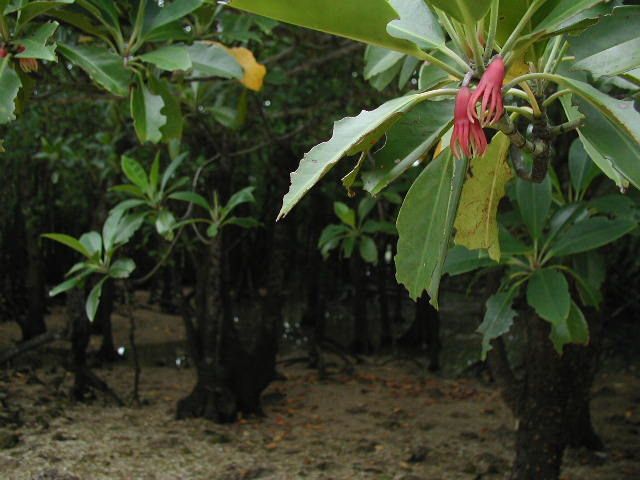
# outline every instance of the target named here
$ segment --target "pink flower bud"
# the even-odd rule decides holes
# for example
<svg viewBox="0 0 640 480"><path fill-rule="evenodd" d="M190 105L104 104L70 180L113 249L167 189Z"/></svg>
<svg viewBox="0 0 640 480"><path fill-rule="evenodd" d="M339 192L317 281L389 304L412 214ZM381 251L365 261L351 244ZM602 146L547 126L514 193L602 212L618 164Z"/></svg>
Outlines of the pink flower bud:
<svg viewBox="0 0 640 480"><path fill-rule="evenodd" d="M468 106L468 115L471 120L479 120L480 124L484 127L499 121L504 112L502 90L505 74L505 66L502 57L496 56L484 73L474 93ZM479 113L476 106L482 97Z"/></svg>
<svg viewBox="0 0 640 480"><path fill-rule="evenodd" d="M450 145L452 152L456 158L480 156L486 151L487 145L487 141L484 133L479 123L468 115L468 108L473 97L471 90L467 87L462 87L459 92L456 98L454 117L454 129Z"/></svg>

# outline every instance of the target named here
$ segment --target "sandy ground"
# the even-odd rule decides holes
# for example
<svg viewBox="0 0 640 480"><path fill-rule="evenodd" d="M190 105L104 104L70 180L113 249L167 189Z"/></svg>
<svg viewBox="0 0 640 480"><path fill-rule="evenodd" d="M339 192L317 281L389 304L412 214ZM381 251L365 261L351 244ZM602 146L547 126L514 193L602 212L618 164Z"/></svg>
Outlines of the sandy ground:
<svg viewBox="0 0 640 480"><path fill-rule="evenodd" d="M174 414L176 401L188 393L194 382L195 370L175 368L175 356L183 351L179 342L166 344L166 338L182 339L180 319L143 308L137 312L143 367L141 382L142 408L116 407L101 395L88 404L73 404L67 399L72 377L53 358L37 369L9 368L0 374L0 393L5 391L7 407L0 418L0 437L17 439L15 447L0 449L0 479L143 479L147 480L194 479L234 480L249 479L347 479L462 480L506 478L512 455L514 421L492 386L478 379L452 379L424 373L414 362L386 362L384 358L370 358L351 377L336 370L329 380L319 381L316 374L300 364L280 368L287 380L275 382L264 394L266 418L249 418L225 427L203 420L175 421ZM593 404L594 422L608 449L602 454L570 450L566 454L563 480L640 480L640 378L631 371L599 375ZM127 361L94 370L124 399L130 397L133 373ZM0 349L19 337L14 324L0 324ZM127 325L123 318L115 317L116 345L127 345ZM59 324L61 315L53 315L49 324Z"/></svg>

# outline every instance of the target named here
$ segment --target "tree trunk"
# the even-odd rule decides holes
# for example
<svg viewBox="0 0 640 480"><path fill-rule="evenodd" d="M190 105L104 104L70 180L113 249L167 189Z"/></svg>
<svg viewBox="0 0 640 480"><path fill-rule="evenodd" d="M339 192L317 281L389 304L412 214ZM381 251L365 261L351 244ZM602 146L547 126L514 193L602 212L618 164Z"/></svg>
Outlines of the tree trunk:
<svg viewBox="0 0 640 480"><path fill-rule="evenodd" d="M92 332L102 336L102 342L98 354L99 359L106 362L114 362L118 357L114 343L111 317L114 309L115 293L115 283L110 279L103 284L102 293L99 306L92 327Z"/></svg>
<svg viewBox="0 0 640 480"><path fill-rule="evenodd" d="M566 447L572 444L590 445L597 448L601 444L591 425L589 410L589 393L595 371L592 348L574 345L566 346L562 357L555 351L549 338L550 328L548 323L532 315L527 320L527 351L525 361L525 374L518 388L515 404L518 425L516 443L516 456L512 471L511 480L555 480L559 478L563 454ZM508 396L512 404L514 396L512 390Z"/></svg>
<svg viewBox="0 0 640 480"><path fill-rule="evenodd" d="M365 271L366 267L355 252L350 261L350 275L354 290L354 296L352 300L353 315L354 321L354 338L352 342L351 349L354 353L367 354L371 353L371 347L369 327L369 319L367 313L366 280Z"/></svg>
<svg viewBox="0 0 640 480"><path fill-rule="evenodd" d="M71 344L70 360L71 364L71 369L74 373L74 384L71 391L71 395L74 400L80 401L84 400L85 396L89 389L86 377L83 372L87 369L86 354L86 350L90 340L90 326L89 321L85 313L85 301L83 289L77 288L67 291L66 308L69 323Z"/></svg>
<svg viewBox="0 0 640 480"><path fill-rule="evenodd" d="M45 283L41 252L38 243L37 233L31 231L27 227L26 239L27 261L26 290L27 288L27 310L26 315L20 325L22 333L22 340L25 341L46 332L46 326L44 322L45 308Z"/></svg>

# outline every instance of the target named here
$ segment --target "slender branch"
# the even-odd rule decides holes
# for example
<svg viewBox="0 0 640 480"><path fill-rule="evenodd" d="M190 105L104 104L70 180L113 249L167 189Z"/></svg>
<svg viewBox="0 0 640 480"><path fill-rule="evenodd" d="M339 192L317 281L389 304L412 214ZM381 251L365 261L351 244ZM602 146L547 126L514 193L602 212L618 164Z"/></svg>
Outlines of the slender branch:
<svg viewBox="0 0 640 480"><path fill-rule="evenodd" d="M486 62L488 62L492 55L494 48L495 40L496 36L498 19L499 15L499 10L500 0L493 0L491 7L489 29L485 47L484 60Z"/></svg>
<svg viewBox="0 0 640 480"><path fill-rule="evenodd" d="M533 114L536 117L540 117L542 114L541 110L535 95L529 86L526 82L523 82L518 85L523 89L523 91L527 94L528 100L532 108Z"/></svg>
<svg viewBox="0 0 640 480"><path fill-rule="evenodd" d="M551 127L550 131L553 136L558 136L569 132L579 128L584 124L585 119L584 115L580 117L575 119L556 126Z"/></svg>
<svg viewBox="0 0 640 480"><path fill-rule="evenodd" d="M59 340L63 340L68 338L68 333L66 329L61 330L53 330L37 336L31 339L11 347L0 353L0 365L9 361L18 356L38 348L49 343Z"/></svg>
<svg viewBox="0 0 640 480"><path fill-rule="evenodd" d="M508 54L510 54L522 31L527 25L537 10L544 4L546 0L534 0L516 26L504 44L502 50L503 57ZM510 59L504 59L508 66L513 56L514 55L510 55Z"/></svg>
<svg viewBox="0 0 640 480"><path fill-rule="evenodd" d="M572 93L572 90L568 89L562 89L564 90L559 90L545 99L542 105L544 109L545 108L547 107L556 100L561 97Z"/></svg>

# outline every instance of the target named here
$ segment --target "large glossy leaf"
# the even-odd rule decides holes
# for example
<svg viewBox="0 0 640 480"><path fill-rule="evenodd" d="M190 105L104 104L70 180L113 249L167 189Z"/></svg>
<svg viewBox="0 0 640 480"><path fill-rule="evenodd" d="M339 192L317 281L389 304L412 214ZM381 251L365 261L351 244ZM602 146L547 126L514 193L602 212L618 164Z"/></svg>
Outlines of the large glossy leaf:
<svg viewBox="0 0 640 480"><path fill-rule="evenodd" d="M143 29L143 37L149 37L154 35L154 32L171 23L181 19L201 6L205 0L173 0L171 3L165 2L161 8L155 1L147 2L146 14Z"/></svg>
<svg viewBox="0 0 640 480"><path fill-rule="evenodd" d="M218 76L222 78L235 78L239 80L243 78L243 69L237 61L222 45L202 42L197 42L187 48L194 70L201 74L211 76Z"/></svg>
<svg viewBox="0 0 640 480"><path fill-rule="evenodd" d="M294 7L290 0L231 0L229 5L233 7L296 25L344 37L413 55L420 55L420 50L411 42L390 35L387 31L387 25L400 17L387 0L369 0L364 3L360 0L297 0Z"/></svg>
<svg viewBox="0 0 640 480"><path fill-rule="evenodd" d="M400 18L389 23L387 27L388 33L394 37L408 40L425 50L431 50L445 45L445 38L437 18L431 10L423 0L388 0L396 11Z"/></svg>
<svg viewBox="0 0 640 480"><path fill-rule="evenodd" d="M52 37L59 25L57 22L48 22L41 25L31 34L19 40L20 45L25 49L14 56L17 58L30 58L39 59L47 61L57 61L55 54L56 44L47 45L48 40Z"/></svg>
<svg viewBox="0 0 640 480"><path fill-rule="evenodd" d="M84 70L91 78L95 82L113 94L119 96L127 96L129 92L129 86L131 79L131 72L125 67L123 58L109 50L105 48L93 46L82 46L59 43L57 50L70 61Z"/></svg>
<svg viewBox="0 0 640 480"><path fill-rule="evenodd" d="M10 57L6 56L0 63L0 124L5 124L16 119L15 112L15 102L21 86L21 82L19 76L9 64Z"/></svg>
<svg viewBox="0 0 640 480"><path fill-rule="evenodd" d="M612 14L604 17L595 25L578 36L568 37L572 50L576 57L576 62L572 68L587 70L597 77L604 75L616 75L640 66L640 6L626 6L613 9Z"/></svg>
<svg viewBox="0 0 640 480"><path fill-rule="evenodd" d="M469 250L464 247L456 245L449 250L444 266L444 273L454 276L470 272L480 268L496 265L494 261L490 259L487 252L483 250Z"/></svg>
<svg viewBox="0 0 640 480"><path fill-rule="evenodd" d="M149 81L149 87L153 93L159 95L162 99L165 107L160 111L166 118L166 123L160 129L163 141L168 141L174 139L179 140L182 136L184 121L181 109L179 95L171 89L174 88L167 79L150 76Z"/></svg>
<svg viewBox="0 0 640 480"><path fill-rule="evenodd" d="M136 133L141 143L149 141L153 143L159 142L162 138L161 128L167 123L167 117L162 112L164 106L164 102L161 96L154 94L144 83L140 82L132 89L130 107Z"/></svg>
<svg viewBox="0 0 640 480"><path fill-rule="evenodd" d="M526 181L518 178L516 184L516 196L520 212L523 220L527 226L532 238L537 239L541 237L545 222L551 206L552 197L551 192L551 182L548 175L543 182L539 183Z"/></svg>
<svg viewBox="0 0 640 480"><path fill-rule="evenodd" d="M575 17L583 11L588 9L604 1L605 0L561 0L553 3L553 7L539 23L538 22L533 31L534 35L546 33L551 33L567 26L567 21Z"/></svg>
<svg viewBox="0 0 640 480"><path fill-rule="evenodd" d="M121 159L121 168L126 177L143 192L148 192L149 188L149 182L148 177L142 165L134 159L124 154Z"/></svg>
<svg viewBox="0 0 640 480"><path fill-rule="evenodd" d="M576 284L583 304L598 308L603 299L601 288L606 278L606 265L604 256L594 250L572 256L572 264L573 270L580 280Z"/></svg>
<svg viewBox="0 0 640 480"><path fill-rule="evenodd" d="M569 343L587 345L590 339L589 331L589 327L582 312L576 303L572 301L569 314L565 320L552 325L552 329L550 334L550 338L556 350L559 354L563 353L564 346Z"/></svg>
<svg viewBox="0 0 640 480"><path fill-rule="evenodd" d="M305 155L296 171L291 174L291 186L283 201L283 206L277 218L284 217L317 181L321 179L342 157L369 150L402 114L420 99L420 95L416 94L394 99L384 104L374 111L363 111L358 116L345 118L335 123L332 138L328 141L316 146Z"/></svg>
<svg viewBox="0 0 640 480"><path fill-rule="evenodd" d="M637 228L637 222L629 218L611 219L604 217L594 217L575 223L568 230L558 237L551 249L554 256L564 256L584 252L598 248L614 241L618 239Z"/></svg>
<svg viewBox="0 0 640 480"><path fill-rule="evenodd" d="M96 284L92 289L89 294L86 301L85 306L85 310L88 318L91 323L95 318L99 304L102 292L103 283L109 278L105 276L100 280Z"/></svg>
<svg viewBox="0 0 640 480"><path fill-rule="evenodd" d="M473 21L475 21L482 19L488 11L493 0L426 0L429 4L442 10L452 16L460 22L465 23L466 18Z"/></svg>
<svg viewBox="0 0 640 480"><path fill-rule="evenodd" d="M399 236L397 254L395 258L397 280L406 286L412 299L418 299L426 289L432 303L437 309L439 285L452 234L453 224L457 211L467 166L467 160L455 160L448 148L426 167L410 188L398 215L397 226Z"/></svg>
<svg viewBox="0 0 640 480"><path fill-rule="evenodd" d="M73 4L75 0L37 0L28 2L24 7L20 9L20 15L16 25L16 32L20 31L34 18L50 10L63 5Z"/></svg>
<svg viewBox="0 0 640 480"><path fill-rule="evenodd" d="M513 174L507 160L509 153L510 141L504 134L498 133L492 140L489 148L483 156L474 158L471 163L472 174L469 179L465 182L455 224L456 231L455 243L471 250L486 249L491 259L500 262L500 249L498 225L496 216L499 203L504 196L506 183L512 178Z"/></svg>
<svg viewBox="0 0 640 480"><path fill-rule="evenodd" d="M619 171L615 168L610 154L605 155L596 148L593 142L598 141L599 135L595 135L598 131L592 128L587 128L586 134L583 128L578 130L579 138L583 145L584 150L586 151L590 158L605 175L615 182L618 187L623 190L629 187L629 180ZM560 100L567 116L568 120L575 120L582 116L578 108L573 106L570 98L565 97ZM600 123L608 127L609 135L615 136L617 132L612 132L610 128L616 128L606 124L606 120L600 119ZM608 148L607 150L616 156L620 155L616 152L619 148ZM595 120L591 118L591 123Z"/></svg>
<svg viewBox="0 0 640 480"><path fill-rule="evenodd" d="M571 302L568 283L564 275L556 269L545 268L536 271L528 282L527 289L527 302L536 312L540 317L555 325L565 322L569 313Z"/></svg>
<svg viewBox="0 0 640 480"><path fill-rule="evenodd" d="M52 233L42 234L42 238L47 238L53 240L66 246L76 251L89 259L91 256L89 250L81 243L75 238L65 234Z"/></svg>
<svg viewBox="0 0 640 480"><path fill-rule="evenodd" d="M487 354L492 348L491 341L499 337L508 332L512 325L517 313L512 307L513 302L515 295L515 291L497 293L493 295L487 300L484 318L477 331L483 335L482 342L482 360L486 359Z"/></svg>
<svg viewBox="0 0 640 480"><path fill-rule="evenodd" d="M365 64L363 73L365 80L368 80L375 76L392 68L406 56L402 53L380 47L369 45L365 51Z"/></svg>
<svg viewBox="0 0 640 480"><path fill-rule="evenodd" d="M186 71L192 68L191 58L188 51L185 47L176 45L169 45L142 55L138 57L144 61L152 64L163 70L170 71L182 70Z"/></svg>
<svg viewBox="0 0 640 480"><path fill-rule="evenodd" d="M405 114L388 132L384 147L373 154L374 164L373 170L363 172L362 177L364 189L373 195L377 195L418 161L423 160L428 153L433 149L443 135L450 127L452 123L453 101L423 102Z"/></svg>
<svg viewBox="0 0 640 480"><path fill-rule="evenodd" d="M575 192L579 195L587 189L595 177L599 174L599 170L593 161L589 158L582 142L578 138L571 144L569 155L569 167L571 182Z"/></svg>

